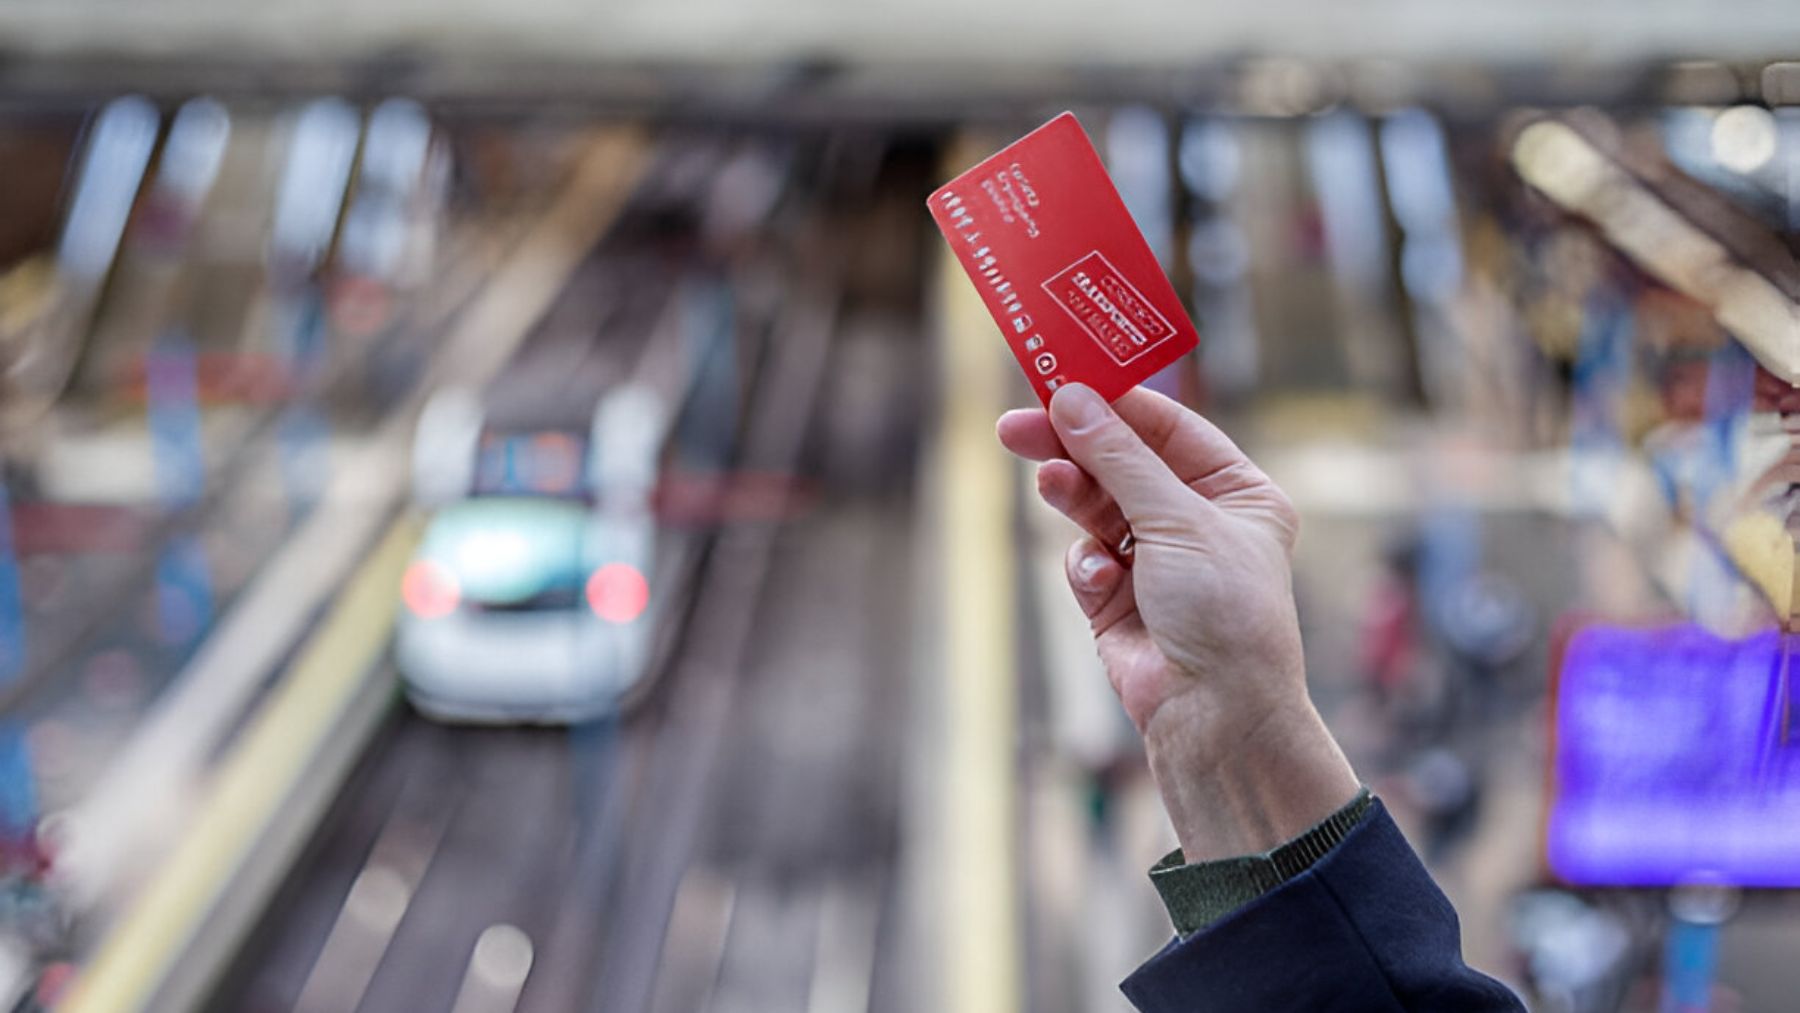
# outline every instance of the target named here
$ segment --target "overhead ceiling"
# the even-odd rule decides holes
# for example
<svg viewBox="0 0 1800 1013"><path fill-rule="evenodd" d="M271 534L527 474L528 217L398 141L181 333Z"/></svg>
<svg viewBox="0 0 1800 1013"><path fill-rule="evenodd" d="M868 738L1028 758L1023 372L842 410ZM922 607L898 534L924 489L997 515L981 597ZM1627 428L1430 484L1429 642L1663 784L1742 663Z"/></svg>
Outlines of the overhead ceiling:
<svg viewBox="0 0 1800 1013"><path fill-rule="evenodd" d="M0 50L29 55L68 53L272 55L287 58L345 58L392 49L458 55L544 55L558 58L737 63L789 58L831 58L853 63L943 63L1000 70L1044 64L1126 66L1175 65L1244 53L1330 58L1464 59L1510 61L1784 57L1800 48L1800 10L1793 0L1512 0L1466 3L1449 0L1189 0L1110 0L1104 3L1056 3L1052 0L919 0L909 3L854 0L306 0L11 0L0 7Z"/></svg>

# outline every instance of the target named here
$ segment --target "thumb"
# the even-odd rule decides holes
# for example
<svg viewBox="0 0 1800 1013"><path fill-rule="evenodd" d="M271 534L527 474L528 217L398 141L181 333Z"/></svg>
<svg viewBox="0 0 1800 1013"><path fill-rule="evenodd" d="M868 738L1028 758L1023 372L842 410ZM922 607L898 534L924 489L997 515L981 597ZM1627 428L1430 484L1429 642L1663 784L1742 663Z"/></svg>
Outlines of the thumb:
<svg viewBox="0 0 1800 1013"><path fill-rule="evenodd" d="M1198 499L1130 426L1126 424L1098 394L1083 384L1070 384L1059 388L1052 397L1049 414L1054 428L1070 459L1088 473L1113 499L1134 529L1142 523L1178 518L1192 512Z"/></svg>

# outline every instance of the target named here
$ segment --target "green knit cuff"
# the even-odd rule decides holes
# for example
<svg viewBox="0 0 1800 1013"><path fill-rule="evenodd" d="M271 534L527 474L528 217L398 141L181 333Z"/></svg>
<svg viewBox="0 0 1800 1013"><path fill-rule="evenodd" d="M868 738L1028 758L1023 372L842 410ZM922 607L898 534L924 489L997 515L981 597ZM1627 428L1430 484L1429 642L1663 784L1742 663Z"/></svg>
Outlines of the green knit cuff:
<svg viewBox="0 0 1800 1013"><path fill-rule="evenodd" d="M1368 814L1373 800L1369 789L1363 786L1354 799L1297 838L1264 853L1187 865L1179 848L1163 858L1150 871L1149 876L1162 899L1178 934L1183 938L1194 935L1309 868L1332 849Z"/></svg>

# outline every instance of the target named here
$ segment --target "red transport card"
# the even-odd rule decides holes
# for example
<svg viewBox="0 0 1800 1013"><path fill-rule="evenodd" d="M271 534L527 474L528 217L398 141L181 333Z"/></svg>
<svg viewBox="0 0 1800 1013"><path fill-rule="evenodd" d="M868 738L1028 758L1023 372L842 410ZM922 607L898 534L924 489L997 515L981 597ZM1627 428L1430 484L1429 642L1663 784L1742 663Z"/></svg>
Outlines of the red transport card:
<svg viewBox="0 0 1800 1013"><path fill-rule="evenodd" d="M1058 385L1083 382L1111 401L1195 347L1199 338L1181 303L1106 172L1100 158L1073 114L1065 112L946 184L929 197L929 211L980 294L1039 398L1046 403Z"/></svg>

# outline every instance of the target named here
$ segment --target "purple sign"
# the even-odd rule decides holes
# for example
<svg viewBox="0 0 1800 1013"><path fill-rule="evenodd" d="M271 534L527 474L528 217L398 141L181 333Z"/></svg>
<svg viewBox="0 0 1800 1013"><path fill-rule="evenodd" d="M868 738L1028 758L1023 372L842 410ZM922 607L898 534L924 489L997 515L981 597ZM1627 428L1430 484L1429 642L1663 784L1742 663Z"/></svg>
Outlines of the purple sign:
<svg viewBox="0 0 1800 1013"><path fill-rule="evenodd" d="M1800 887L1800 719L1787 728L1788 692L1779 631L1732 642L1685 624L1653 629L1595 626L1580 630L1568 641L1556 693L1552 796L1545 853L1552 872L1574 885L1656 886L1705 879L1743 886Z"/></svg>

